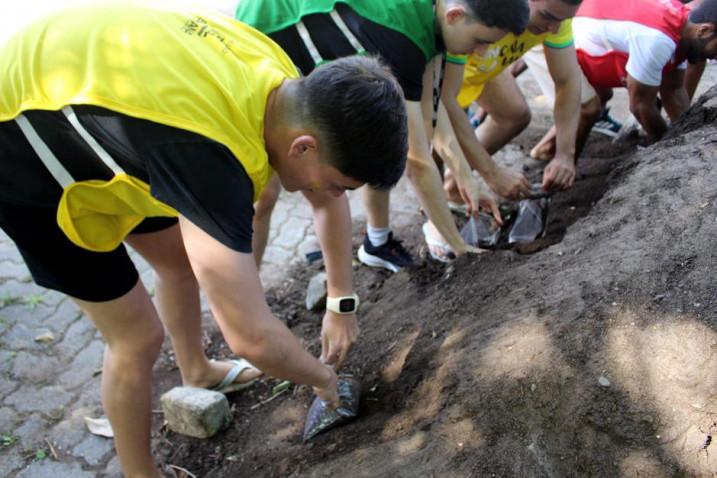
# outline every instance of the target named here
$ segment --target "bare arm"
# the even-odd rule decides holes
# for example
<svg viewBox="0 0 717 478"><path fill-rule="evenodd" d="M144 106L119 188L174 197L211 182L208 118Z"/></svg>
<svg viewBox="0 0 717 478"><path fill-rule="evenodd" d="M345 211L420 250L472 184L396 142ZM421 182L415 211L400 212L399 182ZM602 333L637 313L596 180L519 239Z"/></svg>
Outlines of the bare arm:
<svg viewBox="0 0 717 478"><path fill-rule="evenodd" d="M564 189L572 186L575 178L575 154L577 129L580 117L580 72L576 57L575 49L573 45L563 48L555 48L545 47L544 50L549 72L555 85L556 97L554 107L554 118L556 130L556 151L555 156L544 171L543 188L547 190L555 188Z"/></svg>
<svg viewBox="0 0 717 478"><path fill-rule="evenodd" d="M698 86L705 69L706 65L706 59L696 63L692 63L688 64L687 70L685 73L685 85L690 102L694 99L694 95Z"/></svg>
<svg viewBox="0 0 717 478"><path fill-rule="evenodd" d="M672 121L676 121L687 109L690 103L690 98L685 83L685 70L675 69L663 75L663 80L660 86L660 97L665 110Z"/></svg>
<svg viewBox="0 0 717 478"><path fill-rule="evenodd" d="M441 176L431 156L422 109L420 103L407 100L406 105L408 117L409 141L408 159L406 172L417 194L426 213L444 239L456 254L461 254L465 252L467 246L460 235L448 206L442 186Z"/></svg>
<svg viewBox="0 0 717 478"><path fill-rule="evenodd" d="M338 297L351 295L353 291L352 284L352 227L349 203L346 193L337 198L327 193L322 193L305 191L304 194L311 203L313 208L315 228L321 244L327 273L327 289L329 297ZM341 315L327 310L323 318L321 335L322 339L322 353L321 358L323 362L334 365L337 370L341 367L351 347L358 337L359 329L356 314Z"/></svg>
<svg viewBox="0 0 717 478"><path fill-rule="evenodd" d="M441 99L458 141L470 166L478 171L492 190L498 195L510 198L517 198L520 193L528 194L530 190L530 185L526 178L519 172L497 165L478 140L467 116L458 103L457 97L462 85L464 66L447 62Z"/></svg>
<svg viewBox="0 0 717 478"><path fill-rule="evenodd" d="M646 85L628 75L627 86L631 113L636 117L650 138L654 140L660 139L667 129L667 125L661 115L656 103L656 100L659 87Z"/></svg>
<svg viewBox="0 0 717 478"><path fill-rule="evenodd" d="M266 303L253 256L249 253L239 253L222 244L185 218L180 217L180 226L184 244L193 270L201 287L207 295L213 313L231 349L239 351L250 361L267 374L299 383L313 386L324 399L337 403L335 373L303 349L299 341L284 324L271 313Z"/></svg>

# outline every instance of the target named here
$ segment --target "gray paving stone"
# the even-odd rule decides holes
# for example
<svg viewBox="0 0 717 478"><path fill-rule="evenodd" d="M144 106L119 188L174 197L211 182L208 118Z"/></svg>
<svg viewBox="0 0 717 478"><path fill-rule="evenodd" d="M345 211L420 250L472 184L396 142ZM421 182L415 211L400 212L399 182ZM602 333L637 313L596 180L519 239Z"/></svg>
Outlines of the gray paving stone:
<svg viewBox="0 0 717 478"><path fill-rule="evenodd" d="M53 290L47 289L43 294L43 302L49 306L57 308L60 303L66 300L69 300L67 296L60 292Z"/></svg>
<svg viewBox="0 0 717 478"><path fill-rule="evenodd" d="M297 258L297 254L292 250L281 247L275 245L271 245L266 248L265 253L263 257L263 262L267 264L275 264L284 266L288 263L290 263L293 259Z"/></svg>
<svg viewBox="0 0 717 478"><path fill-rule="evenodd" d="M72 323L66 331L62 340L54 347L57 354L63 357L71 357L75 355L81 350L86 347L93 338L94 334L95 328L91 321L85 318L82 318Z"/></svg>
<svg viewBox="0 0 717 478"><path fill-rule="evenodd" d="M8 396L15 391L18 387L18 382L8 377L2 376L0 379L0 400Z"/></svg>
<svg viewBox="0 0 717 478"><path fill-rule="evenodd" d="M114 448L114 442L112 439L108 438L89 435L72 450L73 456L84 459L89 465L94 466L98 465L102 462L104 457Z"/></svg>
<svg viewBox="0 0 717 478"><path fill-rule="evenodd" d="M58 371L58 360L49 356L45 353L39 352L31 353L20 351L15 358L12 373L15 379L22 381L24 383L52 383Z"/></svg>
<svg viewBox="0 0 717 478"><path fill-rule="evenodd" d="M79 398L73 405L77 407L101 409L101 389L102 375L98 374L94 376L82 385L79 389Z"/></svg>
<svg viewBox="0 0 717 478"><path fill-rule="evenodd" d="M311 205L308 201L304 199L291 210L291 216L298 218L303 219L309 222L313 222L313 211Z"/></svg>
<svg viewBox="0 0 717 478"><path fill-rule="evenodd" d="M90 434L85 423L84 417L98 417L103 413L95 407L82 407L74 409L48 432L48 439L51 441L58 451L62 451L66 454L70 453L73 448Z"/></svg>
<svg viewBox="0 0 717 478"><path fill-rule="evenodd" d="M55 312L55 308L42 303L32 306L22 303L5 306L0 312L7 320L10 324L23 323L26 327L34 329L45 328L44 320Z"/></svg>
<svg viewBox="0 0 717 478"><path fill-rule="evenodd" d="M0 407L0 434L6 434L10 433L15 429L18 422L21 418L9 407Z"/></svg>
<svg viewBox="0 0 717 478"><path fill-rule="evenodd" d="M104 347L104 344L98 340L93 340L88 346L78 353L74 360L67 366L67 371L59 375L57 382L65 388L74 388L86 382L92 378L95 371L101 367Z"/></svg>
<svg viewBox="0 0 717 478"><path fill-rule="evenodd" d="M22 468L25 464L25 459L21 456L22 450L18 444L14 444L11 448L0 451L0 476L5 477L13 476L11 474Z"/></svg>
<svg viewBox="0 0 717 478"><path fill-rule="evenodd" d="M0 375L5 375L3 374L9 373L13 366L14 362L17 352L6 349L3 340L0 336Z"/></svg>
<svg viewBox="0 0 717 478"><path fill-rule="evenodd" d="M23 424L21 425L13 431L13 435L17 436L23 449L27 450L35 448L39 445L44 445L44 440L46 437L47 420L40 416L36 415L31 415L30 417L25 419Z"/></svg>
<svg viewBox="0 0 717 478"><path fill-rule="evenodd" d="M9 350L13 350L18 351L22 350L39 351L45 349L46 345L35 341L34 338L45 330L44 326L42 329L31 327L23 323L14 323L6 332L2 337L3 347Z"/></svg>
<svg viewBox="0 0 717 478"><path fill-rule="evenodd" d="M13 279L22 282L28 282L32 280L30 272L26 265L22 262L18 262L10 260L0 261L0 279L6 278L9 279Z"/></svg>
<svg viewBox="0 0 717 478"><path fill-rule="evenodd" d="M22 412L36 412L45 414L50 416L57 417L65 406L73 399L73 395L58 386L38 387L30 385L22 385L18 390L6 397L4 403L14 406L17 411Z"/></svg>
<svg viewBox="0 0 717 478"><path fill-rule="evenodd" d="M67 463L55 462L48 459L33 463L16 475L17 478L71 478L94 478L94 473L83 471L79 464L75 463Z"/></svg>
<svg viewBox="0 0 717 478"><path fill-rule="evenodd" d="M19 282L16 280L9 280L4 283L0 292L0 301L4 299L8 300L13 299L26 300L35 296L41 296L45 289L42 288L33 283Z"/></svg>
<svg viewBox="0 0 717 478"><path fill-rule="evenodd" d="M22 257L15 247L12 243L8 244L4 244L0 246L0 261L11 261L19 264L24 262Z"/></svg>
<svg viewBox="0 0 717 478"><path fill-rule="evenodd" d="M114 456L109 462L104 472L99 476L102 478L123 478L123 476L118 456Z"/></svg>
<svg viewBox="0 0 717 478"><path fill-rule="evenodd" d="M289 249L297 247L304 237L308 226L307 220L294 217L289 217L289 219L281 226L279 235L273 240L273 245L277 245Z"/></svg>
<svg viewBox="0 0 717 478"><path fill-rule="evenodd" d="M310 252L319 251L320 249L320 244L318 238L312 234L308 234L302 241L297 248L298 255L302 261L305 257L305 254Z"/></svg>
<svg viewBox="0 0 717 478"><path fill-rule="evenodd" d="M153 295L156 288L156 275L152 269L150 269L143 272L140 276L140 278L145 287L150 294Z"/></svg>
<svg viewBox="0 0 717 478"><path fill-rule="evenodd" d="M65 296L64 300L60 301L55 308L54 312L43 319L43 325L61 333L66 331L69 326L78 320L82 320L83 314L74 302L69 298ZM89 319L83 319L85 320L89 322Z"/></svg>

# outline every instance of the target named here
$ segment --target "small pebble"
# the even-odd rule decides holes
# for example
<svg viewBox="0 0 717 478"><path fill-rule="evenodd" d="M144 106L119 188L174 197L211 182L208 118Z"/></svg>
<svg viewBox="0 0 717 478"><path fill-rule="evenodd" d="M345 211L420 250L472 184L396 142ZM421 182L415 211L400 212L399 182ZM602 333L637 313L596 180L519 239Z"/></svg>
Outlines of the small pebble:
<svg viewBox="0 0 717 478"><path fill-rule="evenodd" d="M598 382L601 386L605 387L609 387L610 385L610 381L605 377L604 376L600 376L598 380Z"/></svg>
<svg viewBox="0 0 717 478"><path fill-rule="evenodd" d="M530 388L533 393L537 388L536 384L531 384Z"/></svg>

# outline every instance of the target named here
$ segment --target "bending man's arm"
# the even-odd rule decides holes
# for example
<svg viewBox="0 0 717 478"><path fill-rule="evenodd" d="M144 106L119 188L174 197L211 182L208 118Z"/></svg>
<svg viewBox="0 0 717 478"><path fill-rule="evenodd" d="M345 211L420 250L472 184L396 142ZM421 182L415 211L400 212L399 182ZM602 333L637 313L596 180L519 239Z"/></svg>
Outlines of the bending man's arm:
<svg viewBox="0 0 717 478"><path fill-rule="evenodd" d="M676 121L688 108L690 103L690 98L685 79L685 70L675 69L663 75L663 80L660 86L660 98L665 109L672 122Z"/></svg>
<svg viewBox="0 0 717 478"><path fill-rule="evenodd" d="M562 48L553 48L545 46L544 50L549 72L555 84L554 120L556 129L556 151L555 156L545 169L543 179L543 189L566 189L573 185L575 177L575 154L577 129L580 117L580 69L577 61L574 45Z"/></svg>
<svg viewBox="0 0 717 478"><path fill-rule="evenodd" d="M415 190L428 217L453 251L459 255L467 252L468 247L461 236L457 228L452 215L448 207L439 172L431 156L421 104L414 101L406 101L406 107L408 116L409 146L406 173L413 185Z"/></svg>
<svg viewBox="0 0 717 478"><path fill-rule="evenodd" d="M305 191L304 195L312 204L314 216L314 224L321 246L327 273L327 292L330 297L347 296L353 294L352 281L352 226L348 196L344 194L337 198L327 193ZM334 366L336 370L340 369L350 349L358 337L359 329L356 314L341 315L327 310L323 318L321 334L322 344L321 361Z"/></svg>
<svg viewBox="0 0 717 478"><path fill-rule="evenodd" d="M523 174L510 168L501 167L495 163L489 154L479 142L467 116L459 104L457 99L463 80L464 65L448 62L446 67L441 98L455 134L467 160L471 167L477 170L492 190L497 194L504 197L515 199L522 193L526 195L530 193L530 184Z"/></svg>
<svg viewBox="0 0 717 478"><path fill-rule="evenodd" d="M658 140L663 136L667 129L667 124L661 115L656 102L659 87L647 85L640 82L628 74L627 83L629 98L630 111L639 122L649 137L653 140Z"/></svg>
<svg viewBox="0 0 717 478"><path fill-rule="evenodd" d="M338 404L335 373L303 349L299 341L285 325L272 314L266 303L253 256L249 253L240 253L227 247L180 215L179 222L184 244L193 270L201 287L207 295L213 313L231 349L240 353L260 369L271 376L313 386L320 397L334 405Z"/></svg>

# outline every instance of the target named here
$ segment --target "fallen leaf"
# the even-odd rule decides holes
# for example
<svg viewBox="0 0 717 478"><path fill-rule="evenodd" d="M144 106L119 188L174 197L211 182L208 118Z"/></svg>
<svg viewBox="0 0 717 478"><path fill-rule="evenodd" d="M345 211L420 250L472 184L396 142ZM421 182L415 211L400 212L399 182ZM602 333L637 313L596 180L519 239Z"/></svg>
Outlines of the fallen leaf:
<svg viewBox="0 0 717 478"><path fill-rule="evenodd" d="M49 343L55 340L55 337L53 333L48 331L35 337L34 341L41 343Z"/></svg>
<svg viewBox="0 0 717 478"><path fill-rule="evenodd" d="M110 423L107 418L99 418L97 419L89 417L84 417L85 422L87 427L92 434L106 437L111 438L115 437Z"/></svg>

